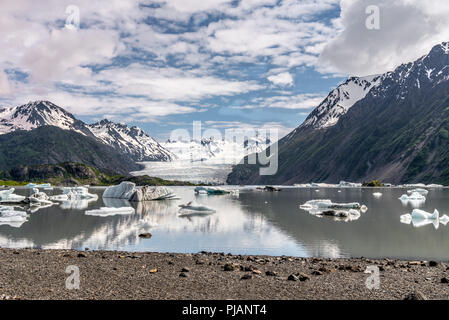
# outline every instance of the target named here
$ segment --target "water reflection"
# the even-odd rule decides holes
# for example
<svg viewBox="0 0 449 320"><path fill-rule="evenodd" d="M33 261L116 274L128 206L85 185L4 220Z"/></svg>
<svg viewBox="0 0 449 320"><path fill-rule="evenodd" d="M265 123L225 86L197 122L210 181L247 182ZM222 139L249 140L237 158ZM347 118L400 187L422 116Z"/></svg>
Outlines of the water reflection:
<svg viewBox="0 0 449 320"><path fill-rule="evenodd" d="M365 204L369 210L351 223L344 223L326 218L320 219L298 208L300 204L318 198L315 189L287 189L276 193L242 190L239 195L205 196L196 196L191 187L176 187L174 191L181 199L175 200L134 203L118 199L101 199L102 189L94 189L89 192L99 194L99 199L95 201L80 200L59 203L30 214L27 221L21 224L0 224L0 246L9 247L75 248L141 251L182 252L198 252L202 250L234 253L307 256L342 257L350 256L414 258L423 259L449 259L449 254L443 244L449 242L449 234L442 228L430 227L428 223L410 222L414 227L401 223L400 216L411 211L398 200L405 190L383 189L381 199L373 198L373 191L368 189L320 189L319 197L341 203L357 202ZM430 211L436 208L443 214L449 212L449 190L432 190L428 195L426 203L420 205ZM217 211L210 215L191 215L187 217L179 217L179 204L195 201ZM130 207L135 208L136 214L109 216L87 216L84 211L98 209L104 206L114 208ZM150 239L139 239L139 233L150 232L154 236ZM20 194L24 195L28 191L20 189ZM52 193L57 195L61 191L56 189Z"/></svg>

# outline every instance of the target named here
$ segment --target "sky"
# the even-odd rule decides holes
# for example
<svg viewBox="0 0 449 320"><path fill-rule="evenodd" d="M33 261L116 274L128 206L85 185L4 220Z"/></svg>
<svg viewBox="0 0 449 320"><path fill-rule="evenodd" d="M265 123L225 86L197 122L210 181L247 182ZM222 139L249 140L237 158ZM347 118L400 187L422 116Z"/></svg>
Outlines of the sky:
<svg viewBox="0 0 449 320"><path fill-rule="evenodd" d="M422 1L418 0L140 0L41 0L1 0L0 16L0 106L14 106L37 100L48 100L66 109L85 122L90 123L106 118L110 120L139 126L159 140L167 139L173 129L192 128L192 121L201 121L204 129L253 128L278 129L281 136L301 124L307 116L329 93L349 76L365 76L390 71L402 63L412 61L427 53L434 45L449 40L449 0Z"/></svg>

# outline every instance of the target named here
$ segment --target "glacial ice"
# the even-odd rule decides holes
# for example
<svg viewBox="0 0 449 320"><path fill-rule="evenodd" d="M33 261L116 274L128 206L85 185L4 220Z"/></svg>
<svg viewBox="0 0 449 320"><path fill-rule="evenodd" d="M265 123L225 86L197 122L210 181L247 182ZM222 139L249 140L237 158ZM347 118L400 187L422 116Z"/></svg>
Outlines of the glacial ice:
<svg viewBox="0 0 449 320"><path fill-rule="evenodd" d="M24 200L25 198L26 197L14 194L15 189L13 188L12 188L8 190L4 190L0 191L0 204L1 202L6 203L18 203Z"/></svg>
<svg viewBox="0 0 449 320"><path fill-rule="evenodd" d="M376 198L380 198L384 195L383 194L379 192L375 192L374 194L373 192L373 196Z"/></svg>
<svg viewBox="0 0 449 320"><path fill-rule="evenodd" d="M434 224L435 229L438 229L440 223L445 225L449 222L449 218L447 215L439 216L439 212L435 209L433 213L426 212L426 211L418 209L414 209L411 214L405 214L400 216L401 223L408 224L412 223L414 227L422 227L430 224Z"/></svg>
<svg viewBox="0 0 449 320"><path fill-rule="evenodd" d="M426 199L426 197L422 195L423 194L416 192L411 193L411 195L405 194L403 194L399 199L402 201L412 201L416 200L417 201L425 201Z"/></svg>
<svg viewBox="0 0 449 320"><path fill-rule="evenodd" d="M178 206L182 209L180 209L180 212L188 211L205 212L213 213L216 212L215 210L211 208L201 204L197 203L193 201L191 201L186 204L182 204Z"/></svg>
<svg viewBox="0 0 449 320"><path fill-rule="evenodd" d="M161 200L175 199L176 197L172 190L166 187L158 186L152 186L136 187L135 183L129 182L123 182L119 185L109 187L105 190L103 194L103 198L110 198L123 199L135 202Z"/></svg>
<svg viewBox="0 0 449 320"><path fill-rule="evenodd" d="M62 187L63 194L67 195L71 200L80 199L91 199L95 200L99 197L95 194L91 194L88 192L88 188L84 187L64 187L63 189Z"/></svg>
<svg viewBox="0 0 449 320"><path fill-rule="evenodd" d="M85 212L85 215L96 216L107 217L105 216L123 215L135 214L135 209L131 207L112 208L108 207L101 207L103 208L93 210L89 210Z"/></svg>
<svg viewBox="0 0 449 320"><path fill-rule="evenodd" d="M29 204L33 206L34 205L40 206L41 205L51 205L54 203L50 201L49 198L44 192L40 192L37 188L33 188L33 194L29 197L24 200L24 202Z"/></svg>
<svg viewBox="0 0 449 320"><path fill-rule="evenodd" d="M201 186L195 188L195 193L200 194L204 194L204 192L205 192L210 195L216 195L227 194L231 192L221 188L215 187L201 187Z"/></svg>
<svg viewBox="0 0 449 320"><path fill-rule="evenodd" d="M334 203L330 200L311 200L300 206L300 208L306 211L313 215L320 216L332 217L339 220L347 221L354 221L360 218L361 214L367 211L369 209L364 205L361 206L359 203Z"/></svg>
<svg viewBox="0 0 449 320"><path fill-rule="evenodd" d="M409 190L408 189L407 194L412 195L410 194L418 193L424 196L426 196L429 192L428 190L421 188L415 188L417 189Z"/></svg>

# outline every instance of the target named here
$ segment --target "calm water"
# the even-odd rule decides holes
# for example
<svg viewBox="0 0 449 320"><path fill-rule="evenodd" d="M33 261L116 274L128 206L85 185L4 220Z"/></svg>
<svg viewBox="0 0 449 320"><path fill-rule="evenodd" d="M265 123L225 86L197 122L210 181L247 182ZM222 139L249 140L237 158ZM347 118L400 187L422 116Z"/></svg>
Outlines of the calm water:
<svg viewBox="0 0 449 320"><path fill-rule="evenodd" d="M242 190L239 195L209 196L195 196L192 187L174 187L181 200L151 202L132 205L137 211L135 215L101 217L85 215L86 209L94 209L103 206L118 207L131 205L125 201L118 200L106 201L101 198L102 189L91 189L90 192L100 194L99 201L90 202L64 203L32 213L27 221L19 227L0 225L0 247L24 247L94 249L172 252L198 252L202 250L238 254L253 254L337 257L370 257L375 258L388 257L449 260L449 226L439 225L438 230L432 224L417 228L400 222L400 215L412 212L412 204L403 204L398 198L406 191L398 189L381 189L383 196L379 199L375 198L371 189L322 189L318 192L313 189L286 189L278 193ZM337 221L330 218L320 218L300 209L299 205L311 199L330 199L336 202L359 202L370 208L357 220L349 222ZM429 191L426 202L421 208L431 212L436 208L443 214L449 214L449 189ZM193 200L218 210L215 214L204 216L178 217L178 205ZM139 239L138 234L148 230L154 236L150 239ZM142 228L141 219L155 226L150 228ZM24 194L30 191L22 189L15 193ZM54 194L61 193L55 189Z"/></svg>

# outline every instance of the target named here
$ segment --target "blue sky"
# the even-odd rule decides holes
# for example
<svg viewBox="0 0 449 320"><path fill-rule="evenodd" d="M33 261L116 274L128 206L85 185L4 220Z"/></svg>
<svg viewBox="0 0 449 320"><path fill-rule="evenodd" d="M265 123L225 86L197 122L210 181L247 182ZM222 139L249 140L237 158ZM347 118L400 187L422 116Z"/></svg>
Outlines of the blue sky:
<svg viewBox="0 0 449 320"><path fill-rule="evenodd" d="M350 75L364 76L388 71L401 63L413 60L426 52L433 45L449 38L446 20L449 7L443 0L425 4L412 0L381 1L351 0L145 0L126 1L48 0L42 2L19 0L3 2L0 17L0 49L2 53L0 64L0 105L18 105L34 100L49 100L74 113L76 117L90 123L104 118L139 126L161 140L167 139L173 129L192 128L192 121L203 121L203 128L277 128L282 136L299 125L330 91ZM366 8L374 3L381 9L381 29L375 31L366 29Z"/></svg>

